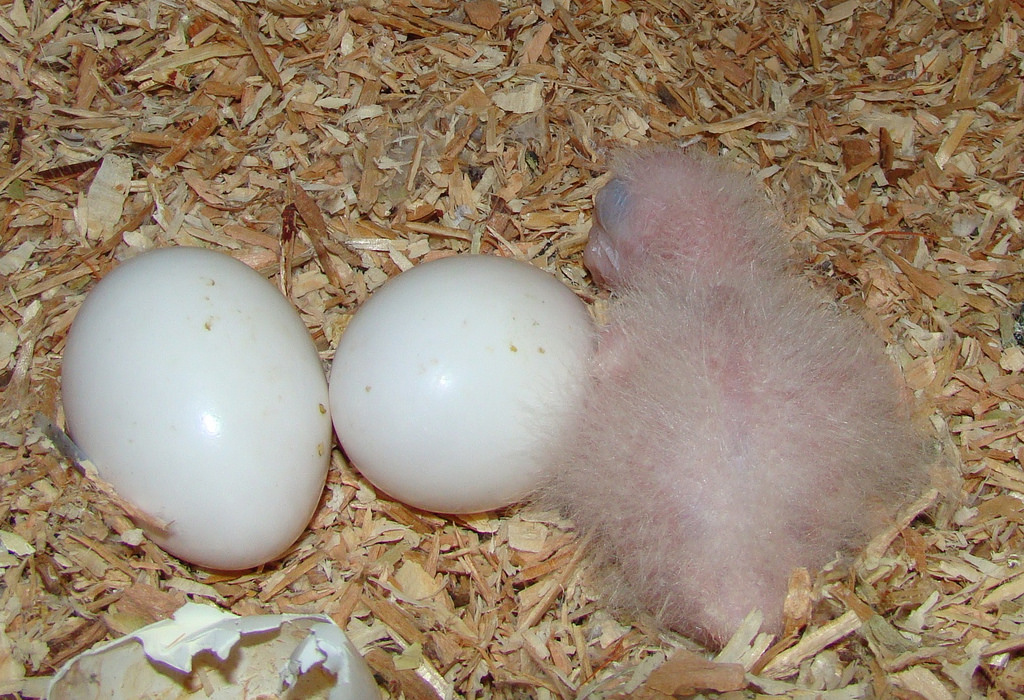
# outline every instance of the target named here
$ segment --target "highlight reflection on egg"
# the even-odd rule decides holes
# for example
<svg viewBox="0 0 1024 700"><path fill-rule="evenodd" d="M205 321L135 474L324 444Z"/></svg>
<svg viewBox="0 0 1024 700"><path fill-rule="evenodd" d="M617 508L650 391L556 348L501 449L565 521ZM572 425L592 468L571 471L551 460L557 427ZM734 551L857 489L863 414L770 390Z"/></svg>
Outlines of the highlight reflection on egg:
<svg viewBox="0 0 1024 700"><path fill-rule="evenodd" d="M235 570L256 566L280 556L297 538L308 523L324 485L331 450L327 384L319 357L303 322L289 302L261 275L229 256L201 248L169 248L142 254L114 269L88 294L69 332L63 357L62 395L69 432L119 494L142 511L168 524L167 532L147 532L156 543L181 558L208 568Z"/></svg>

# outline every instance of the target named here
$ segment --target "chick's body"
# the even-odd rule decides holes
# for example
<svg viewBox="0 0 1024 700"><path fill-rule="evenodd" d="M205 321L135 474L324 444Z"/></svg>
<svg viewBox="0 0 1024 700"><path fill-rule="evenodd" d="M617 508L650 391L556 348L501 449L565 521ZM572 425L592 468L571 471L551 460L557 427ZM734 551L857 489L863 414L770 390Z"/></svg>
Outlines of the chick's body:
<svg viewBox="0 0 1024 700"><path fill-rule="evenodd" d="M819 568L840 552L861 546L891 513L893 504L925 481L925 437L912 420L906 396L880 342L859 317L843 313L785 265L784 244L751 183L708 156L689 156L676 149L659 149L622 157L614 180L599 194L587 262L594 274L615 292L608 325L603 329L580 410L554 476L544 492L589 534L596 552L622 583L617 600L656 614L664 623L714 644L724 643L751 609L761 608L769 629L779 630L788 577L794 567Z"/></svg>

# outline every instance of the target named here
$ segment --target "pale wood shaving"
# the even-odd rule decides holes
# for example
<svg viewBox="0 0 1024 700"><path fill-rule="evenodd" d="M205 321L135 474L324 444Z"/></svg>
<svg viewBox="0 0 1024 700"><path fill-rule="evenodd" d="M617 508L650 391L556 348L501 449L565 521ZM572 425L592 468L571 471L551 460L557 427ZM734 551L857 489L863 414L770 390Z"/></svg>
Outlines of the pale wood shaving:
<svg viewBox="0 0 1024 700"><path fill-rule="evenodd" d="M762 669L761 674L769 678L778 679L787 678L797 671L802 662L849 635L861 627L862 623L856 612L851 610L831 622L811 632L806 633L799 643L777 656Z"/></svg>

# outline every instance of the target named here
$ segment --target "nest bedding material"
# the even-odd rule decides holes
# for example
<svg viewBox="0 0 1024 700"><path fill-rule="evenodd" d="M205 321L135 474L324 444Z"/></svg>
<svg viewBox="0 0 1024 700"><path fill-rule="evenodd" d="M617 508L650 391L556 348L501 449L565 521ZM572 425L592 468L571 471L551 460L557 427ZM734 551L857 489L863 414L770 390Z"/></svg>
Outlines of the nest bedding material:
<svg viewBox="0 0 1024 700"><path fill-rule="evenodd" d="M1023 6L1018 0L850 2L444 2L327 2L199 0L120 2L0 0L0 275L0 490L0 693L34 697L61 663L83 649L167 616L188 599L240 613L311 612L328 614L349 632L392 697L667 697L683 695L954 698L1018 696L1024 686L1022 548L1024 351L1018 343L1024 182ZM45 437L37 414L62 426L58 376L63 339L86 292L118 262L153 246L200 245L228 252L273 279L299 309L325 361L358 304L393 274L435 256L475 252L516 257L550 270L599 311L606 299L580 266L594 193L605 183L605 156L615 147L651 141L698 142L753 171L787 212L791 237L808 276L866 318L883 338L959 463L962 480L927 494L856 560L793 576L789 602L808 626L774 642L756 634L756 619L716 656L605 607L569 523L552 514L518 510L451 520L412 510L377 495L336 449L327 487L311 526L284 559L257 571L221 576L186 566L151 545L106 487L80 472Z"/></svg>

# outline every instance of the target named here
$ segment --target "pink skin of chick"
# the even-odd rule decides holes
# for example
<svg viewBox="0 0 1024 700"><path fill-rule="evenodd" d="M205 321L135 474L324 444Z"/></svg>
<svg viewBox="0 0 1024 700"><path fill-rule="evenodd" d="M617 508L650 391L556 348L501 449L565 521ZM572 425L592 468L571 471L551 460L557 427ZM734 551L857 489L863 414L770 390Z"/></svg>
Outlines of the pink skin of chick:
<svg viewBox="0 0 1024 700"><path fill-rule="evenodd" d="M594 553L613 581L612 602L655 615L660 622L713 646L724 645L753 607L762 610L765 630L781 632L788 577L795 567L815 569L859 547L892 515L893 507L927 482L928 437L912 419L906 393L880 342L860 318L840 311L804 279L788 270L782 234L751 181L706 155L691 155L675 148L659 148L621 156L611 182L597 195L595 221L585 259L593 276L615 292L607 326L602 329L574 428L563 440L558 469L541 493L540 502L560 507L589 538Z"/></svg>

